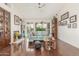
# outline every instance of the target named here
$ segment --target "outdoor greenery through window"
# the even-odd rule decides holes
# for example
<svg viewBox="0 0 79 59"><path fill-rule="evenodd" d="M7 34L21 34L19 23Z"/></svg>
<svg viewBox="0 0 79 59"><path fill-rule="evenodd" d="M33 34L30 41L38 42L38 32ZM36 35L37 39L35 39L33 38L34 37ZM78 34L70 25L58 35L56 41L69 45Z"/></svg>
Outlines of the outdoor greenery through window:
<svg viewBox="0 0 79 59"><path fill-rule="evenodd" d="M39 23L37 24L36 25L36 31L45 31L47 27L47 24L43 24Z"/></svg>

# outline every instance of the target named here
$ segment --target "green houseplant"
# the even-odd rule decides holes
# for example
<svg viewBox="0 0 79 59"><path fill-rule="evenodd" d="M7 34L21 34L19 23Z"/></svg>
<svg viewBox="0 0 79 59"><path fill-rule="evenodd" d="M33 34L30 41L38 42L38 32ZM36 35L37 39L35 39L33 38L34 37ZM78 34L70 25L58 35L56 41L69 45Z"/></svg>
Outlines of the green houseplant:
<svg viewBox="0 0 79 59"><path fill-rule="evenodd" d="M38 27L37 26L36 31L45 31L45 28L42 28Z"/></svg>

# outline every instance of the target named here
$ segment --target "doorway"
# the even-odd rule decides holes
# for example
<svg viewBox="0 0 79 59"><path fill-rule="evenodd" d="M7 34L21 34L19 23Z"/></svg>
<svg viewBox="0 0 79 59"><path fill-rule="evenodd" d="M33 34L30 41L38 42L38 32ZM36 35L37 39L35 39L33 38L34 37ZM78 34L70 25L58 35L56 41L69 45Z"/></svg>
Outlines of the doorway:
<svg viewBox="0 0 79 59"><path fill-rule="evenodd" d="M35 23L31 22L28 22L26 28L28 41L28 48L34 48L34 42L37 41L43 42L45 38L50 36L50 22L33 22Z"/></svg>

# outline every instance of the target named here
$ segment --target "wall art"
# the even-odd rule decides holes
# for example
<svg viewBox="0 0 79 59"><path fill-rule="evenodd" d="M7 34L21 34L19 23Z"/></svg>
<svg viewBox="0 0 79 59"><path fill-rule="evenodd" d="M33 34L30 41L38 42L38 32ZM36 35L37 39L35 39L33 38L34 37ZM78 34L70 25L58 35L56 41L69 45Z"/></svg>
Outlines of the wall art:
<svg viewBox="0 0 79 59"><path fill-rule="evenodd" d="M67 12L62 15L61 16L61 21L69 18L69 12Z"/></svg>
<svg viewBox="0 0 79 59"><path fill-rule="evenodd" d="M74 15L70 17L70 23L77 22L77 15Z"/></svg>

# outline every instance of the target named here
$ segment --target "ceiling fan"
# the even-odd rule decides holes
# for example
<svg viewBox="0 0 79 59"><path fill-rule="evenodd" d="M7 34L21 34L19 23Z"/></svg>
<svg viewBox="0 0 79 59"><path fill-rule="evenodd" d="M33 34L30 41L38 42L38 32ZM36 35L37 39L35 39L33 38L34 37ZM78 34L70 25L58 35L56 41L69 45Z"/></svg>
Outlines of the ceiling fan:
<svg viewBox="0 0 79 59"><path fill-rule="evenodd" d="M41 8L45 6L45 3L38 3L38 8Z"/></svg>

